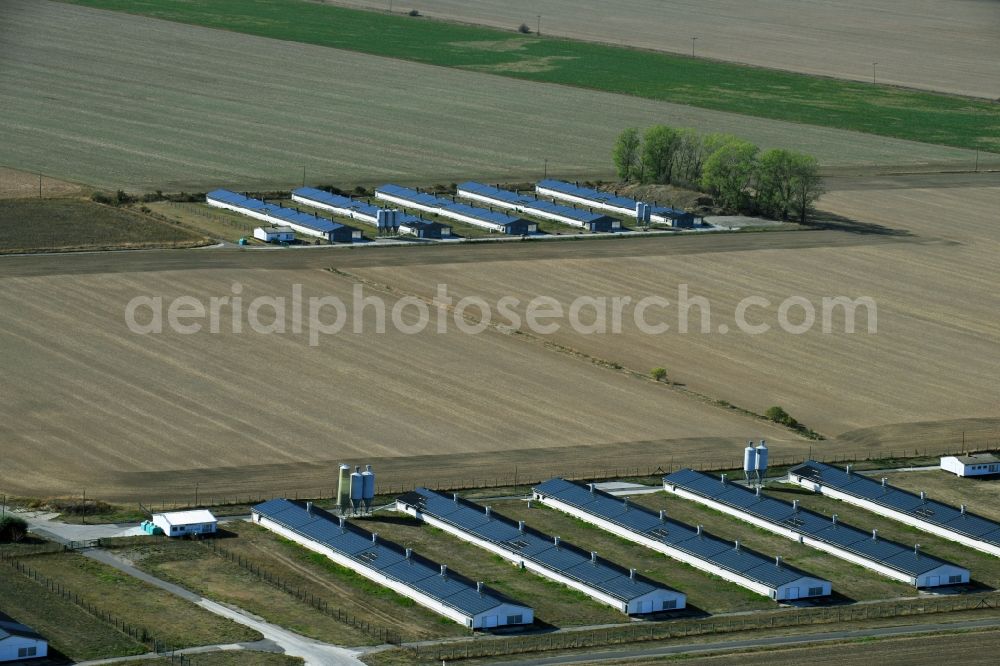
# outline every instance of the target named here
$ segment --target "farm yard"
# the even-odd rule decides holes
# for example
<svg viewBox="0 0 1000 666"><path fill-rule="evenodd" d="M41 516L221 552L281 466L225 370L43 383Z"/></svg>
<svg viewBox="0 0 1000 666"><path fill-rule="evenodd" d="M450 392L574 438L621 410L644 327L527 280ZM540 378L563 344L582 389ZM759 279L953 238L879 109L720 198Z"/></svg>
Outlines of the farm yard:
<svg viewBox="0 0 1000 666"><path fill-rule="evenodd" d="M612 177L608 150L620 128L665 122L710 131L732 131L764 147L783 146L814 154L824 166L974 164L974 151L765 119L564 86L554 86L192 26L53 2L12 1L3 4L5 65L0 81L5 108L0 127L5 136L4 162L51 176L113 189L206 191L219 186L253 189L300 184L304 166L309 182L412 183L541 176L546 168L565 177ZM60 137L58 149L48 149L50 136ZM246 76L254 79L253 95L247 95Z"/></svg>
<svg viewBox="0 0 1000 666"><path fill-rule="evenodd" d="M695 52L700 57L866 82L871 80L871 62L878 61L877 80L882 83L988 98L1000 97L1000 80L991 64L1000 60L1000 40L994 6L985 2L909 4L904 9L891 0L864 1L852 0L806 4L782 0L748 3L742 0L717 0L664 3L653 0L633 0L611 4L597 0L498 0L470 3L459 0L423 0L418 3L420 14L432 19L477 24L512 31L524 22L533 31L540 26L543 35L630 46L688 55L695 35ZM380 0L323 0L329 4L382 11L388 7ZM398 3L396 12L409 11L410 4Z"/></svg>

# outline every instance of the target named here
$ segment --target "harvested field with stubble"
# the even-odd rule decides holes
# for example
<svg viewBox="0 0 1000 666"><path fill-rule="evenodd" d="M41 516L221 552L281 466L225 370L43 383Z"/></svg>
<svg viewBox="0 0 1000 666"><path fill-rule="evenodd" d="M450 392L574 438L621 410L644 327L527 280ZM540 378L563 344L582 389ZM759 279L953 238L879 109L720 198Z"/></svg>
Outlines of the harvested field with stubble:
<svg viewBox="0 0 1000 666"><path fill-rule="evenodd" d="M53 2L13 0L0 5L4 66L0 72L0 94L5 102L0 128L4 136L4 162L53 176L115 189L203 191L219 185L250 189L299 184L304 165L310 182L380 183L390 181L415 184L481 179L540 178L546 158L549 172L568 177L612 177L609 149L621 128L661 123L737 133L766 147L789 147L813 154L825 165L867 165L973 164L972 151L745 116L620 95L524 81L198 27ZM59 137L59 148L53 151L51 137Z"/></svg>
<svg viewBox="0 0 1000 666"><path fill-rule="evenodd" d="M87 250L161 248L189 248L209 244L208 238L194 231L128 208L119 208L74 198L0 200L0 254L31 252L57 252Z"/></svg>
<svg viewBox="0 0 1000 666"><path fill-rule="evenodd" d="M352 269L356 274L406 293L430 296L438 283L446 283L455 299L475 294L490 302L508 294L521 299L521 306L537 295L552 296L565 306L578 297L663 296L672 301L668 309L650 308L647 320L671 324L670 331L657 335L642 333L626 308L622 334L581 334L565 326L545 339L590 355L613 360L640 373L664 366L671 381L762 414L770 405L780 405L801 422L827 436L839 436L864 448L881 444L864 430L895 424L913 424L894 434L896 447L959 446L963 429L977 432L970 446L997 439L999 423L995 398L1000 368L1000 325L995 315L995 259L1000 243L995 211L1000 210L1000 187L835 192L824 197L820 206L849 219L871 224L872 236L896 241L848 248L814 248L790 252L757 248L752 251L687 256L494 262L473 267L444 263L417 267ZM864 308L859 309L855 333L846 335L842 308L832 313L830 334L821 333L822 297L871 297L877 305L877 333L869 335ZM816 329L796 336L778 328L778 304L792 296L803 296L816 308ZM710 332L702 334L698 307L691 308L689 333L679 334L679 286L687 284L689 297L705 297L711 306ZM773 329L762 335L741 334L735 325L736 304L747 296L764 296L772 305L748 310L749 323L768 323ZM793 308L788 320L802 322L802 308ZM942 428L918 422L954 422ZM926 432L928 437L908 438L907 434ZM816 451L833 451L821 443Z"/></svg>
<svg viewBox="0 0 1000 666"><path fill-rule="evenodd" d="M293 284L301 284L303 297L336 296L352 307L352 280L324 270L191 270L4 279L0 297L0 345L5 351L4 378L0 391L0 432L6 469L4 491L33 496L88 490L89 497L184 500L200 481L202 497L231 493L282 493L304 488L330 493L336 463L345 460L376 463L393 483L510 475L518 461L542 463L554 474L585 463L590 470L632 464L666 464L672 456L732 454L728 442L740 442L749 430L804 452L807 445L790 432L704 402L677 395L665 387L493 330L470 336L451 325L449 334L439 334L433 325L421 334L407 335L388 325L386 334L377 334L374 305L362 313L363 334L354 334L353 314L344 332L320 338L313 348L306 333L293 334L290 304L285 313L286 335L254 333L244 316L242 334L233 334L231 308L222 307L219 332L175 333L165 323L164 334L134 335L125 324L125 306L136 296L162 297L165 309L176 296L191 295L208 307L209 297L233 296L233 284L241 285L245 308L258 295L291 298ZM285 251L281 254L320 257L313 250ZM383 293L389 312L399 297ZM404 323L413 324L413 307L402 313ZM609 460L608 451L621 447L622 455ZM151 316L146 309L137 318L146 323ZM260 323L272 322L265 307Z"/></svg>
<svg viewBox="0 0 1000 666"><path fill-rule="evenodd" d="M686 54L691 54L691 36L696 36L695 53L702 57L853 80L871 81L871 62L878 62L876 79L883 83L991 98L1000 97L1000 78L993 64L1000 60L1000 25L995 4L988 1L949 3L907 3L905 7L892 0L842 0L804 3L787 0L706 0L663 3L658 0L632 0L610 3L599 0L495 0L470 3L463 0L421 0L418 11L429 18L479 24L513 31L524 22L534 31L540 24L542 34ZM385 11L383 0L323 0L331 4ZM397 11L409 11L405 3Z"/></svg>

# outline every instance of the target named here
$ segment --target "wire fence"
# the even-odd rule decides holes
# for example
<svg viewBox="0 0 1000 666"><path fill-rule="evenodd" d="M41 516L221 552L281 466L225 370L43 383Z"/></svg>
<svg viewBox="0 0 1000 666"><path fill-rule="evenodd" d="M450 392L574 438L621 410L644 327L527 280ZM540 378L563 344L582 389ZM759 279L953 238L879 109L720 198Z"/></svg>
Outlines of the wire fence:
<svg viewBox="0 0 1000 666"><path fill-rule="evenodd" d="M202 542L217 555L231 562L265 582L292 596L337 621L348 625L385 643L400 644L402 639L397 631L371 623L339 607L331 606L328 601L307 590L290 584L278 575L243 556L220 547L215 539Z"/></svg>
<svg viewBox="0 0 1000 666"><path fill-rule="evenodd" d="M484 638L427 645L402 646L408 662L421 663L592 647L734 632L749 632L806 625L857 622L916 615L997 608L1000 603L1000 593L956 596L817 609L803 609L765 614L761 613L722 618L635 623L618 627L502 638Z"/></svg>
<svg viewBox="0 0 1000 666"><path fill-rule="evenodd" d="M97 606L90 601L64 585L40 573L10 553L0 552L0 560L10 566L20 574L44 587L50 592L59 596L63 599L71 602L85 611L92 616L105 623L134 640L149 646L158 652L166 649L163 643L155 638L152 633L144 627L133 624Z"/></svg>
<svg viewBox="0 0 1000 666"><path fill-rule="evenodd" d="M546 468L531 466L529 470L512 466L508 471L479 476L423 477L420 481L376 482L376 496L392 497L411 490L417 485L438 491L511 488L535 485L553 477L592 481L652 477L666 474L688 467L707 472L718 472L742 469L742 457L730 455L708 457L679 455L641 465L628 465L597 467L590 465L566 466ZM976 445L966 444L955 447L872 449L865 452L843 453L823 450L820 444L806 455L771 455L768 469L776 476L784 468L804 462L807 457L820 462L835 464L853 464L863 462L901 460L906 459L991 452L1000 451L1000 440L985 440ZM335 485L307 487L289 484L287 489L272 486L272 490L227 494L221 493L204 484L198 493L193 493L185 499L161 499L145 504L144 508L150 512L188 509L196 507L246 507L276 497L298 500L331 500L337 497ZM336 469L331 469L330 478L335 478Z"/></svg>

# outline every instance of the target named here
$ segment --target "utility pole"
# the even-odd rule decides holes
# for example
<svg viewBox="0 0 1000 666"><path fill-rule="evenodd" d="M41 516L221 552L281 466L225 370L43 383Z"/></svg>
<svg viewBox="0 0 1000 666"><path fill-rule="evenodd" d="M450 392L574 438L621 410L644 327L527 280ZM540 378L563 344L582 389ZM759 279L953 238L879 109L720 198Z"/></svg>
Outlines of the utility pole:
<svg viewBox="0 0 1000 666"><path fill-rule="evenodd" d="M975 167L975 172L978 172L979 152L979 149L978 146L976 150Z"/></svg>
<svg viewBox="0 0 1000 666"><path fill-rule="evenodd" d="M541 15L537 15L536 33L537 37L541 35L540 30L540 25Z"/></svg>
<svg viewBox="0 0 1000 666"><path fill-rule="evenodd" d="M544 172L544 178L548 179L547 178L547 158L545 158L544 161L544 169L543 174Z"/></svg>
<svg viewBox="0 0 1000 666"><path fill-rule="evenodd" d="M83 493L83 503L82 520L83 524L86 524L86 511L87 507L86 500L86 491L84 488Z"/></svg>
<svg viewBox="0 0 1000 666"><path fill-rule="evenodd" d="M2 495L2 502L0 502L0 518L1 518L5 517L6 503L6 494Z"/></svg>
<svg viewBox="0 0 1000 666"><path fill-rule="evenodd" d="M38 174L39 178L39 189L38 187L39 195L39 199L43 198L42 197L42 174L40 173Z"/></svg>
<svg viewBox="0 0 1000 666"><path fill-rule="evenodd" d="M695 43L698 38L699 37L693 36L692 35L691 40L692 40L691 55L693 58L695 55Z"/></svg>
<svg viewBox="0 0 1000 666"><path fill-rule="evenodd" d="M306 175L306 167L304 164L302 167L302 187L305 187Z"/></svg>
<svg viewBox="0 0 1000 666"><path fill-rule="evenodd" d="M873 62L872 65L873 69L873 73L872 80L873 86L876 82L876 67L878 63L879 62Z"/></svg>
<svg viewBox="0 0 1000 666"><path fill-rule="evenodd" d="M196 481L195 490L195 500L194 504L196 508L198 505L199 481Z"/></svg>

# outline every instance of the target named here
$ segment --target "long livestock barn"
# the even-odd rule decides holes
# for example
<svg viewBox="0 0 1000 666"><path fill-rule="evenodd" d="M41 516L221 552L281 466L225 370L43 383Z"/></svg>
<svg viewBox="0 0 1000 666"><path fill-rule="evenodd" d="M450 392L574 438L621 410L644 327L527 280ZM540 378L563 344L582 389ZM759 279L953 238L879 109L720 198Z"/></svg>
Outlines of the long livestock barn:
<svg viewBox="0 0 1000 666"><path fill-rule="evenodd" d="M536 193L542 196L601 209L625 215L638 216L644 205L648 212L650 221L680 228L692 228L699 222L694 214L666 206L644 204L637 200L590 188L580 187L571 183L556 180L546 179L536 184Z"/></svg>
<svg viewBox="0 0 1000 666"><path fill-rule="evenodd" d="M925 493L916 494L888 485L884 479L878 481L853 471L810 460L789 470L790 480L810 490L858 506L917 528L993 555L1000 556L1000 523L969 513L964 505L958 508L928 499Z"/></svg>
<svg viewBox="0 0 1000 666"><path fill-rule="evenodd" d="M920 588L968 583L971 575L967 569L920 552L919 547L909 548L889 540L879 538L876 529L869 533L838 521L837 515L827 518L799 507L797 501L791 503L772 498L726 480L725 475L719 478L689 469L683 469L664 477L663 482L666 491L697 502L760 527Z"/></svg>
<svg viewBox="0 0 1000 666"><path fill-rule="evenodd" d="M621 230L621 221L609 216L558 204L542 199L470 181L457 186L457 194L462 197L545 219L587 229L592 232L605 232Z"/></svg>
<svg viewBox="0 0 1000 666"><path fill-rule="evenodd" d="M252 521L317 553L446 617L472 629L484 629L512 625L524 625L533 623L533 610L477 583L449 571L446 566L435 563L414 553L409 549L379 538L377 534L366 531L308 503L302 504L285 499L272 499L251 508Z"/></svg>
<svg viewBox="0 0 1000 666"><path fill-rule="evenodd" d="M628 614L643 614L667 610L684 609L687 597L682 593L665 587L638 575L634 569L626 569L598 558L596 553L590 553L526 527L523 521L515 522L457 496L448 497L425 488L418 488L397 498L396 509L509 560L528 570L582 592L594 599Z"/></svg>
<svg viewBox="0 0 1000 666"><path fill-rule="evenodd" d="M267 222L271 225L289 227L302 234L326 239L330 242L351 242L363 239L361 231L310 213L301 212L296 209L284 207L277 204L270 204L258 199L250 198L234 192L219 189L206 194L206 201L211 206L231 210L250 217Z"/></svg>
<svg viewBox="0 0 1000 666"><path fill-rule="evenodd" d="M524 219L512 217L496 211L459 203L443 198L391 184L376 188L375 197L398 205L406 206L491 230L509 234L519 235L537 233L537 224Z"/></svg>
<svg viewBox="0 0 1000 666"><path fill-rule="evenodd" d="M667 517L664 511L657 513L601 491L592 484L585 485L555 478L533 487L533 496L540 502L621 537L662 553L669 557L778 601L831 595L831 582L807 574L786 564L778 557L772 559L744 547L738 542L725 541L704 532L701 526L693 527Z"/></svg>
<svg viewBox="0 0 1000 666"><path fill-rule="evenodd" d="M583 210L503 189L469 181L458 186L458 196L516 211L524 215L531 215L595 232L620 231L622 225L621 220L589 210Z"/></svg>
<svg viewBox="0 0 1000 666"><path fill-rule="evenodd" d="M397 229L402 233L411 234L419 238L440 238L451 234L451 228L438 222L425 220L415 216L399 213L399 211L380 208L366 202L312 188L304 187L292 191L292 200L297 202L369 224L382 229L386 228Z"/></svg>

